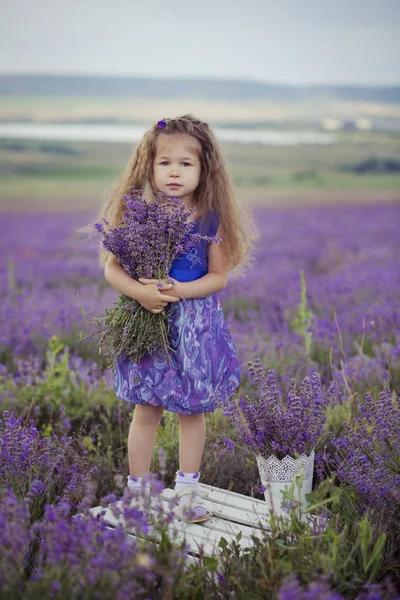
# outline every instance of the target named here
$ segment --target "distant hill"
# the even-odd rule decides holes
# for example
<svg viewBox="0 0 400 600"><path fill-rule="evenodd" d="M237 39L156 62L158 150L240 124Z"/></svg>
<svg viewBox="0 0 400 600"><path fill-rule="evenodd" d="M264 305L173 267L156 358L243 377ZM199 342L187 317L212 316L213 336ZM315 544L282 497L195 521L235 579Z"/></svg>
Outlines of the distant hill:
<svg viewBox="0 0 400 600"><path fill-rule="evenodd" d="M260 83L255 81L178 78L173 79L126 77L114 77L55 75L0 75L0 96L83 97L125 97L174 99L183 97L216 101L245 101L256 100L290 102L309 101L315 98L325 97L329 101L359 101L383 103L400 103L400 86L369 86L325 85L301 86Z"/></svg>

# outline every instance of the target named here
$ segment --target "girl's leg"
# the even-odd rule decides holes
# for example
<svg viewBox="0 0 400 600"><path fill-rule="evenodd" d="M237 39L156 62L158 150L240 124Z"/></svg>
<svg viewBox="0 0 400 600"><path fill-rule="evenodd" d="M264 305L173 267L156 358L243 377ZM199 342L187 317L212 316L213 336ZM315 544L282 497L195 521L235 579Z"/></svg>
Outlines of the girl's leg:
<svg viewBox="0 0 400 600"><path fill-rule="evenodd" d="M190 415L178 414L180 426L179 447L179 465L180 471L187 472L199 472L201 461L204 449L206 434L206 426L205 413L196 415Z"/></svg>
<svg viewBox="0 0 400 600"><path fill-rule="evenodd" d="M128 438L128 449L129 469L131 477L141 477L149 472L156 431L165 407L161 406L142 405L136 404L134 414L130 427Z"/></svg>
<svg viewBox="0 0 400 600"><path fill-rule="evenodd" d="M175 490L183 494L179 502L181 509L184 510L186 503L190 501L190 491L197 492L200 474L199 470L204 448L206 433L206 425L205 414L197 415L179 415L180 428L179 447L179 458L180 470L176 473ZM193 510L194 511L190 517L186 516L185 520L189 519L189 522L200 522L210 518L211 513L201 500L195 495Z"/></svg>

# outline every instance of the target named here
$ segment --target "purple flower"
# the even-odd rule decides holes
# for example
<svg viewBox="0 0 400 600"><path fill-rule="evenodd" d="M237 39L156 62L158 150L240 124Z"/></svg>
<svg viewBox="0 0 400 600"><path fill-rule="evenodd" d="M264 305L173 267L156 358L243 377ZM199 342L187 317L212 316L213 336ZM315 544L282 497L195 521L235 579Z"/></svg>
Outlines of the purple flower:
<svg viewBox="0 0 400 600"><path fill-rule="evenodd" d="M344 597L339 593L334 591L330 585L328 576L319 576L317 580L312 581L305 590L300 583L297 574L294 573L287 577L280 589L278 595L278 600L344 600Z"/></svg>
<svg viewBox="0 0 400 600"><path fill-rule="evenodd" d="M400 505L400 471L398 459L400 452L400 397L392 393L388 387L374 398L370 393L365 394L363 403L359 408L359 416L354 419L354 423L344 422L344 430L340 438L331 433L330 438L334 449L331 459L331 468L334 468L340 481L354 488L356 492L356 501L362 512L369 508L373 508L387 518L395 514Z"/></svg>
<svg viewBox="0 0 400 600"><path fill-rule="evenodd" d="M311 380L306 376L299 386L295 378L291 380L285 402L277 386L275 372L271 369L266 376L260 358L248 363L249 372L256 388L253 392L237 400L233 397L224 407L224 414L229 416L235 426L238 440L247 445L255 452L265 456L274 455L281 459L286 455L294 456L303 453L309 454L316 444L322 433L326 415L324 410L328 404L332 404L336 395L336 384L332 383L323 396L321 389L321 378L317 372L313 373Z"/></svg>
<svg viewBox="0 0 400 600"><path fill-rule="evenodd" d="M132 187L131 193L124 196L125 204L124 220L121 225L114 227L106 227L96 223L96 229L102 236L103 246L114 255L127 274L135 280L140 278L166 280L174 260L201 240L209 243L216 241L215 237L193 232L193 221L188 219L196 209L187 209L185 203L160 191L152 202L147 202L141 190ZM140 303L124 295L120 295L117 302L111 309L107 309L102 321L100 345L101 354L109 354L115 358L122 356L137 362L146 355L151 355L161 349L168 353L167 341L169 329L168 315L172 307L168 306L162 313L154 314L145 309ZM158 282L158 289L162 288L162 283Z"/></svg>
<svg viewBox="0 0 400 600"><path fill-rule="evenodd" d="M157 124L158 126L158 128L163 129L166 127L166 123L165 119L160 119L162 120L159 120Z"/></svg>

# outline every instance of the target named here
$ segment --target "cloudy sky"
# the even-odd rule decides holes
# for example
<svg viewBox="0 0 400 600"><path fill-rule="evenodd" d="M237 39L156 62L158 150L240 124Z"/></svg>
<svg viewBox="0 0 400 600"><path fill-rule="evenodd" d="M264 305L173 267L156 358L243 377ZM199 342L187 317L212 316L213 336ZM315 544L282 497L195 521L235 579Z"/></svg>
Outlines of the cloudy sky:
<svg viewBox="0 0 400 600"><path fill-rule="evenodd" d="M321 83L388 84L400 82L400 0L62 0L0 0L0 73L54 73L111 75L220 77L256 80L267 82L303 84Z"/></svg>

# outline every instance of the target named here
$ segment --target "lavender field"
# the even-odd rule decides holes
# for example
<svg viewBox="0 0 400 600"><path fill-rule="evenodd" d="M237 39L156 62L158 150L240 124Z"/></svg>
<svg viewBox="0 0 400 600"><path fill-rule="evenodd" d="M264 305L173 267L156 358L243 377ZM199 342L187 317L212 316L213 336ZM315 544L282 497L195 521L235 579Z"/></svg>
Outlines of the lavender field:
<svg viewBox="0 0 400 600"><path fill-rule="evenodd" d="M94 215L79 213L1 214L0 393L1 420L0 425L0 569L2 598L13 592L15 598L233 598L324 599L354 598L366 600L395 598L400 579L400 328L399 203L256 210L260 239L256 263L244 276L232 277L220 298L243 365L241 395L252 390L246 367L247 361L259 356L267 369L273 369L284 394L294 376L299 381L317 371L325 388L336 379L337 395L328 410L325 431L316 450L316 465L313 489L320 514L330 518L329 525L310 534L297 528L299 544L295 549L282 532L255 550L261 561L226 548L223 565L204 560L202 575L185 565L183 550L127 545L119 530L110 531L95 521L79 525L70 515L99 504L104 497L120 496L127 471L126 441L132 408L113 396L113 376L104 357L98 355L96 337L78 341L91 331L82 316L100 315L118 297L105 281L97 260L97 238L87 241L77 231ZM254 455L233 443L236 432L220 411L208 416L208 434L202 472L202 482L262 498ZM162 470L164 485L171 485L178 462L177 423L173 415L166 414L157 436L152 470ZM144 551L150 562L144 566Z"/></svg>

